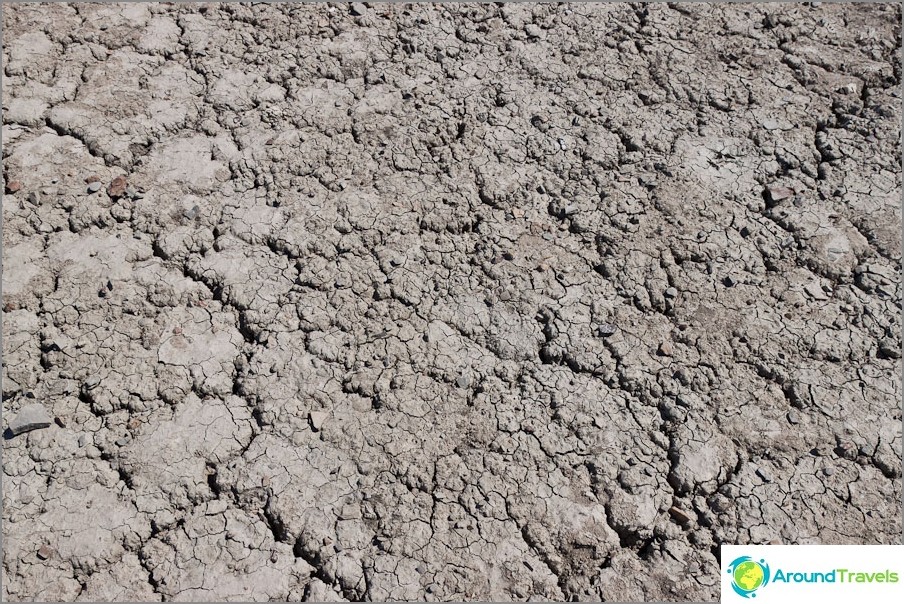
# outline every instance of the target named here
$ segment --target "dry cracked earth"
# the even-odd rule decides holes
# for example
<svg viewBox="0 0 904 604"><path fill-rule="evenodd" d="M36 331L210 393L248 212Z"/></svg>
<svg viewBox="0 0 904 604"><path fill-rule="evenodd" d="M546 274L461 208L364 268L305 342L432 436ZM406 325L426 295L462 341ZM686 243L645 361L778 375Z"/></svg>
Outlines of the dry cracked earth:
<svg viewBox="0 0 904 604"><path fill-rule="evenodd" d="M901 536L901 125L900 5L814 4L604 4L434 5L334 4L6 4L3 9L3 585L5 600L716 600L720 543L895 543Z"/></svg>

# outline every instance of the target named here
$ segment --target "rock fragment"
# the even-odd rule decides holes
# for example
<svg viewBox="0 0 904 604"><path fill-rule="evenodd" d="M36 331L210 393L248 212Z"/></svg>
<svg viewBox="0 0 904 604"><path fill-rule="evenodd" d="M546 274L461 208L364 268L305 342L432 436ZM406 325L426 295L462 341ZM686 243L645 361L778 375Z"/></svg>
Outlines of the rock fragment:
<svg viewBox="0 0 904 604"><path fill-rule="evenodd" d="M349 10L351 15L356 16L363 16L367 14L367 8L364 4L359 2L355 2L350 4Z"/></svg>
<svg viewBox="0 0 904 604"><path fill-rule="evenodd" d="M677 297L679 292L678 291L675 287L670 287L666 289L664 293L665 297L670 298L675 298Z"/></svg>
<svg viewBox="0 0 904 604"><path fill-rule="evenodd" d="M49 427L53 421L51 417L47 412L42 404L38 403L34 403L23 407L13 419L9 422L9 432L14 436L30 431Z"/></svg>
<svg viewBox="0 0 904 604"><path fill-rule="evenodd" d="M604 323L597 326L596 331L596 335L603 338L608 337L616 333L617 328L614 324Z"/></svg>
<svg viewBox="0 0 904 604"><path fill-rule="evenodd" d="M101 188L102 184L98 181L93 181L88 184L87 189L87 193L92 194L98 192Z"/></svg>
<svg viewBox="0 0 904 604"><path fill-rule="evenodd" d="M21 190L23 186L21 182L17 180L14 180L7 183L5 189L7 194L14 194Z"/></svg>
<svg viewBox="0 0 904 604"><path fill-rule="evenodd" d="M659 355L664 356L672 356L674 351L673 346L670 341L663 341L659 346L658 351Z"/></svg>
<svg viewBox="0 0 904 604"><path fill-rule="evenodd" d="M186 219L191 220L197 217L200 211L200 207L198 205L194 205L191 209L184 210L183 215Z"/></svg>
<svg viewBox="0 0 904 604"><path fill-rule="evenodd" d="M456 385L460 388L464 389L470 387L470 378L465 375L460 375L456 380Z"/></svg>
<svg viewBox="0 0 904 604"><path fill-rule="evenodd" d="M54 554L54 550L49 546L45 544L41 546L38 550L36 554L40 560L46 560L50 558Z"/></svg>
<svg viewBox="0 0 904 604"><path fill-rule="evenodd" d="M693 517L687 512L677 506L673 506L669 508L669 513L672 517L674 519L681 524L688 524L693 521Z"/></svg>
<svg viewBox="0 0 904 604"><path fill-rule="evenodd" d="M114 178L108 186L107 191L108 195L113 199L117 199L125 195L128 185L126 177L121 175Z"/></svg>
<svg viewBox="0 0 904 604"><path fill-rule="evenodd" d="M793 189L783 186L773 185L768 187L766 191L771 202L776 203L788 198L794 196L795 192Z"/></svg>

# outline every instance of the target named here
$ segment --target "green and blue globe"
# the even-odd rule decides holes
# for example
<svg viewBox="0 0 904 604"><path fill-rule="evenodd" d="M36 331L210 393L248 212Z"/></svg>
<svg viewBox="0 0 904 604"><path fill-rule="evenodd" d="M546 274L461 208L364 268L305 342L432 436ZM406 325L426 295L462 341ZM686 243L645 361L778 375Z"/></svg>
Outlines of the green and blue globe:
<svg viewBox="0 0 904 604"><path fill-rule="evenodd" d="M735 592L743 597L748 598L755 597L755 591L769 583L770 573L769 567L763 559L758 562L747 556L743 556L734 560L728 567L728 572L732 578L732 586Z"/></svg>

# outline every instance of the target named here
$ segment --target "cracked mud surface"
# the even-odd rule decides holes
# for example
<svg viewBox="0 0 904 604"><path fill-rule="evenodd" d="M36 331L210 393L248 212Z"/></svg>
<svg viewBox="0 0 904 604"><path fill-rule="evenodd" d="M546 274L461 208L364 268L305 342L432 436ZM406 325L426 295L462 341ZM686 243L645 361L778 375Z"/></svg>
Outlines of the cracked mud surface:
<svg viewBox="0 0 904 604"><path fill-rule="evenodd" d="M901 535L900 128L899 6L898 5L302 5L5 5L3 63L3 428L26 406L40 403L56 423L8 438L3 443L3 590L7 600L508 600L512 599L711 600L718 598L719 543L895 543Z"/></svg>

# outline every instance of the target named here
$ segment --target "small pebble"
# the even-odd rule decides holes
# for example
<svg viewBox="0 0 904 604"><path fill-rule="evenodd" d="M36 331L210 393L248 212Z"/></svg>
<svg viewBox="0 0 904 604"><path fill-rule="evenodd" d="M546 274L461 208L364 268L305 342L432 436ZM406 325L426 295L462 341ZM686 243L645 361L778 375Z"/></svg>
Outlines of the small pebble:
<svg viewBox="0 0 904 604"><path fill-rule="evenodd" d="M98 192L102 186L99 181L94 181L89 183L87 187L87 193L92 194Z"/></svg>
<svg viewBox="0 0 904 604"><path fill-rule="evenodd" d="M775 203L791 197L795 194L794 190L788 187L774 185L767 188L767 192L771 201Z"/></svg>
<svg viewBox="0 0 904 604"><path fill-rule="evenodd" d="M763 481L768 483L772 481L772 477L770 473L766 469L762 468L757 468L756 473Z"/></svg>
<svg viewBox="0 0 904 604"><path fill-rule="evenodd" d="M125 195L128 184L125 176L121 175L114 178L109 185L107 189L107 193L111 198L116 199Z"/></svg>
<svg viewBox="0 0 904 604"><path fill-rule="evenodd" d="M350 11L351 15L356 16L363 16L367 14L367 8L364 4L359 2L354 2L356 3L351 3L350 7Z"/></svg>
<svg viewBox="0 0 904 604"><path fill-rule="evenodd" d="M78 443L79 447L83 447L87 444L88 440L88 438L86 434L81 434L78 439Z"/></svg>
<svg viewBox="0 0 904 604"><path fill-rule="evenodd" d="M617 329L615 325L607 323L597 325L596 331L597 337L608 337L616 333Z"/></svg>
<svg viewBox="0 0 904 604"><path fill-rule="evenodd" d="M787 415L788 422L794 425L798 424L800 420L799 414L795 411L791 410Z"/></svg>
<svg viewBox="0 0 904 604"><path fill-rule="evenodd" d="M823 468L823 472L825 476L832 476L835 472L834 468L830 467Z"/></svg>
<svg viewBox="0 0 904 604"><path fill-rule="evenodd" d="M199 213L200 209L198 205L194 205L191 209L185 210L183 212L183 216L189 220L193 220Z"/></svg>
<svg viewBox="0 0 904 604"><path fill-rule="evenodd" d="M675 287L670 287L666 289L664 293L665 297L670 298L675 298L677 297L679 292L678 291Z"/></svg>
<svg viewBox="0 0 904 604"><path fill-rule="evenodd" d="M692 516L680 508L676 506L669 507L669 514L677 521L682 524L688 524L693 520Z"/></svg>
<svg viewBox="0 0 904 604"><path fill-rule="evenodd" d="M670 341L665 341L660 344L658 349L658 353L662 356L672 356L673 352L673 347Z"/></svg>
<svg viewBox="0 0 904 604"><path fill-rule="evenodd" d="M120 447L127 445L130 441L131 440L127 437L121 437L115 440L115 444Z"/></svg>
<svg viewBox="0 0 904 604"><path fill-rule="evenodd" d="M15 180L7 183L6 186L6 193L10 194L14 194L20 190L21 190L23 185L20 181Z"/></svg>
<svg viewBox="0 0 904 604"><path fill-rule="evenodd" d="M89 390L95 388L100 383L101 379L96 375L92 375L85 380L84 384L85 388Z"/></svg>
<svg viewBox="0 0 904 604"><path fill-rule="evenodd" d="M53 555L54 551L50 546L46 545L42 545L38 550L36 556L41 560L47 560Z"/></svg>
<svg viewBox="0 0 904 604"><path fill-rule="evenodd" d="M464 375L460 375L456 380L456 385L460 388L464 389L470 387L470 378Z"/></svg>

